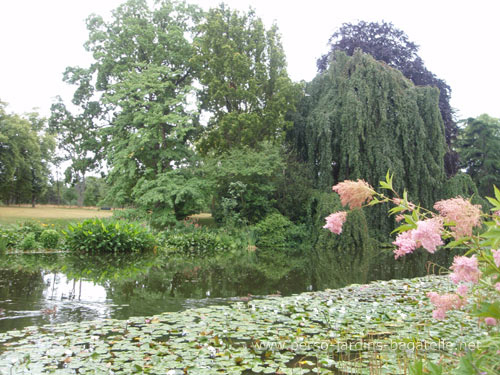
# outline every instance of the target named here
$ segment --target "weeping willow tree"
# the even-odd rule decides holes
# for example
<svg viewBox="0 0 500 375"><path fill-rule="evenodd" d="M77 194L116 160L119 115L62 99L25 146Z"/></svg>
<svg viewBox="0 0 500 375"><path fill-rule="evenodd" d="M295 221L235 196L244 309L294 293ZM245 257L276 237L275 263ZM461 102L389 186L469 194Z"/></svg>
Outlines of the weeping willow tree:
<svg viewBox="0 0 500 375"><path fill-rule="evenodd" d="M305 99L300 108L302 113L296 115L294 129L291 136L299 155L313 172L315 187L326 192L333 184L348 179L363 179L376 187L389 169L395 176L395 188L399 191L407 189L411 199L429 208L438 197L439 191L445 179L444 158L446 148L444 127L439 108L439 90L431 87L417 87L398 71L358 50L351 57L341 52L336 53L328 71L317 76L308 86ZM392 220L387 218L386 208L381 207L367 211L369 225L385 238L393 226Z"/></svg>

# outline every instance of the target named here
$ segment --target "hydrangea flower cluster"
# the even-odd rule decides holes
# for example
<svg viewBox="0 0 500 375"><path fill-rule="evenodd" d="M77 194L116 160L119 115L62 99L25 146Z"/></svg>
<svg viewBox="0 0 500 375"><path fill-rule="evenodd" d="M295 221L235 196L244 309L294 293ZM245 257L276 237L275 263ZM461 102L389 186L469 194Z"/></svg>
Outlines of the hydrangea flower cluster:
<svg viewBox="0 0 500 375"><path fill-rule="evenodd" d="M332 233L339 234L342 232L342 228L344 223L346 220L347 216L347 212L343 211L333 213L326 217L326 225L322 228L329 229Z"/></svg>
<svg viewBox="0 0 500 375"><path fill-rule="evenodd" d="M412 230L400 233L394 242L393 242L398 248L394 250L396 260L399 257L413 252L416 248L421 247L425 248L428 252L433 253L435 252L437 247L444 244L441 238L441 233L443 229L443 222L440 217L433 218L417 222L417 228Z"/></svg>
<svg viewBox="0 0 500 375"><path fill-rule="evenodd" d="M434 292L429 292L427 295L436 308L433 312L433 318L438 319L444 319L447 311L454 309L458 309L466 304L466 299L463 297L453 293L449 293L441 295Z"/></svg>
<svg viewBox="0 0 500 375"><path fill-rule="evenodd" d="M473 205L468 201L460 197L439 201L435 203L434 207L447 221L452 223L452 231L456 240L466 236L471 236L473 227L479 226L481 222L481 210L479 205Z"/></svg>
<svg viewBox="0 0 500 375"><path fill-rule="evenodd" d="M453 283L458 284L461 282L470 282L474 284L477 284L481 275L481 271L479 270L479 266L478 261L475 255L471 257L461 256L456 256L450 269L453 271L450 275L450 279L451 279Z"/></svg>
<svg viewBox="0 0 500 375"><path fill-rule="evenodd" d="M352 208L359 208L376 198L372 203L392 202L397 208L390 210L391 214L397 214L396 223L405 220L405 230L398 234L393 244L397 246L394 252L396 259L400 257L413 252L420 247L431 253L435 252L439 246L444 245L443 239L452 237L472 248L479 242L471 240L474 228L481 226L482 222L481 206L473 204L469 201L461 197L438 201L433 205L437 213L428 211L424 213L406 198L389 198L375 191L369 184L362 180L355 181L345 181L333 186L332 190L339 194L342 205ZM436 319L445 319L447 311L463 307L467 302L467 296L470 292L470 287L478 284L483 276L479 264L488 264L492 267L497 266L492 272L497 274L497 278L493 278L493 285L489 284L492 289L500 292L500 249L490 251L485 256L483 249L479 246L476 250L481 258L481 263L477 256L456 256L451 267L450 280L457 285L456 293L439 294L434 292L427 294L435 308L432 315ZM326 218L327 224L323 227L339 235L347 217L347 212L341 211L332 214ZM495 207L495 212L490 217L492 225L500 226L500 211L497 211L500 206L500 192L495 188L496 200L488 198ZM388 174L385 182L381 182L381 187L390 190L397 196L392 187L392 178ZM484 323L488 325L496 325L500 318L484 317ZM408 224L413 228L408 230ZM405 216L406 211L411 213Z"/></svg>
<svg viewBox="0 0 500 375"><path fill-rule="evenodd" d="M356 208L360 208L365 202L369 202L372 198L375 193L374 189L367 183L363 180L358 179L356 182L354 181L347 180L336 185L332 187L332 190L338 193L340 197L342 205L345 206L349 205L350 209Z"/></svg>

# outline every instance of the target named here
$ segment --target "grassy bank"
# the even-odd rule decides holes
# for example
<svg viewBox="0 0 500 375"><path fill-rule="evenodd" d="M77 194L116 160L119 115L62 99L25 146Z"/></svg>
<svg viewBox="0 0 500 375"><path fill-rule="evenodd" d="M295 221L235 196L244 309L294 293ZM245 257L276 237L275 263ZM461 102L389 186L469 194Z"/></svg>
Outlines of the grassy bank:
<svg viewBox="0 0 500 375"><path fill-rule="evenodd" d="M98 217L103 218L112 216L112 211L102 211L95 208L68 208L56 206L43 206L41 205L34 208L22 206L8 206L0 207L0 224L14 224L29 220L40 221L44 223L63 223L82 219Z"/></svg>

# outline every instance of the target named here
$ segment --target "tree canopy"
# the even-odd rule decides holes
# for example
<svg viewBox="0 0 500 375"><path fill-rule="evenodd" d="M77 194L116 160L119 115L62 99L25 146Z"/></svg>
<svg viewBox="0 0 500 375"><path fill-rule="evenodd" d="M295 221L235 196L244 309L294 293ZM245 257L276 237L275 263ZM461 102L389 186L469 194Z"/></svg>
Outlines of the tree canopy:
<svg viewBox="0 0 500 375"><path fill-rule="evenodd" d="M460 165L476 184L480 195L494 197L493 184L500 188L500 119L494 118L484 114L476 118L470 118L465 121L465 126L461 131L457 143L460 160Z"/></svg>
<svg viewBox="0 0 500 375"><path fill-rule="evenodd" d="M200 92L201 108L210 114L207 131L198 143L198 148L205 153L212 150L218 153L227 151L233 147L249 146L254 148L262 141L281 141L285 129L292 124L286 118L287 113L293 110L298 92L297 85L293 84L287 74L285 56L276 24L266 31L261 19L252 11L241 13L222 5L220 7L209 10L203 22L198 26L199 34L194 43L196 53L191 60L195 65L198 72L197 76L203 88Z"/></svg>
<svg viewBox="0 0 500 375"><path fill-rule="evenodd" d="M341 180L362 178L376 187L388 170L399 178L397 190L407 189L412 199L430 207L437 197L437 192L445 178L443 157L446 149L443 122L438 108L439 93L437 89L426 86L415 86L398 71L391 68L358 49L353 56L347 56L343 51L336 52L328 70L316 77L306 90L308 95L301 106L301 114L296 116L294 130L291 137L299 155L308 165L312 172L316 187L325 190ZM382 229L385 234L391 227L383 209L373 223L390 226Z"/></svg>
<svg viewBox="0 0 500 375"><path fill-rule="evenodd" d="M111 184L110 196L116 204L124 205L131 204L161 212L165 223L176 218L182 200L199 201L187 185L179 182L191 173L183 171L192 165L194 155L192 146L197 130L197 112L189 109L189 97L193 97L195 92L193 88L194 72L191 60L195 52L192 43L194 28L202 12L195 6L167 1L159 1L150 9L146 0L129 0L113 11L112 19L107 21L95 14L86 19L90 37L84 47L94 56L94 61L89 68L70 67L66 70L65 79L77 86L73 102L81 107L83 114L95 114L91 122L104 143L105 159L110 169L108 179ZM55 114L64 113L64 107L58 105ZM62 115L59 124L73 117ZM88 98L98 98L95 102Z"/></svg>
<svg viewBox="0 0 500 375"><path fill-rule="evenodd" d="M38 113L32 113L22 117L18 115L6 113L6 103L0 102L0 200L7 204L12 203L31 203L34 207L37 200L47 187L49 176L49 164L52 160L55 143L53 136L47 132L45 119L39 117Z"/></svg>
<svg viewBox="0 0 500 375"><path fill-rule="evenodd" d="M450 105L451 89L444 80L440 79L425 67L423 60L418 55L419 46L409 40L408 36L403 31L398 29L391 23L383 22L379 23L362 21L356 24L345 23L329 38L330 51L317 60L318 71L325 71L335 51L343 51L352 56L358 48L371 55L377 60L383 61L392 67L399 70L417 86L436 86L439 90L439 107L445 128L445 134L448 147L445 157L445 168L448 175L454 175L458 169L458 156L451 148L451 143L457 137L458 128L453 115L453 111Z"/></svg>

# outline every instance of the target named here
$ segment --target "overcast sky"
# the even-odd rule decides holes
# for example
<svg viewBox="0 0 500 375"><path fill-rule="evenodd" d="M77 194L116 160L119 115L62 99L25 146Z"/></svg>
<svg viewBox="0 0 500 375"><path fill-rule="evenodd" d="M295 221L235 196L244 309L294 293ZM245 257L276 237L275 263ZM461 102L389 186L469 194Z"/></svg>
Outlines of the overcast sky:
<svg viewBox="0 0 500 375"><path fill-rule="evenodd" d="M345 22L370 21L388 21L406 32L410 39L421 46L419 54L423 59L428 69L447 82L452 88L452 105L456 110L459 118L474 117L484 113L500 118L500 102L498 92L500 85L499 63L500 59L500 2L495 0L485 1L409 1L358 0L344 1L332 0L281 1L275 0L225 0L230 7L245 10L251 5L268 26L275 20L279 28L288 62L288 70L292 79L310 81L316 74L316 59L326 51L329 36ZM67 66L88 66L91 61L90 56L82 49L88 35L84 21L89 14L94 13L106 16L123 1L119 0L0 0L0 100L9 103L8 112L26 113L37 107L42 114L48 115L50 106L56 95L61 95L66 101L70 100L73 89L62 82L62 73ZM190 0L206 8L217 5L220 0Z"/></svg>

